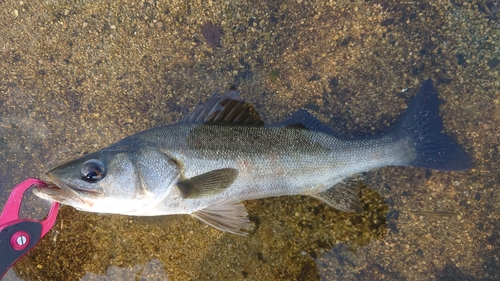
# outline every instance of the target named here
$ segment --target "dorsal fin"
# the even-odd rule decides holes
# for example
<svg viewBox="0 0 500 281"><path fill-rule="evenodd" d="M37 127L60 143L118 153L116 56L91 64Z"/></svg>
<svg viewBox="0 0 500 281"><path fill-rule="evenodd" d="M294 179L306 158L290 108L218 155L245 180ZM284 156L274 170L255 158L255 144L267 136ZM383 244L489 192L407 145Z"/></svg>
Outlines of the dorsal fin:
<svg viewBox="0 0 500 281"><path fill-rule="evenodd" d="M332 129L320 121L310 113L304 109L300 109L291 116L280 123L279 125L285 127L304 128L312 131L325 133L336 137L338 136Z"/></svg>
<svg viewBox="0 0 500 281"><path fill-rule="evenodd" d="M226 91L223 95L219 95L217 92L204 103L200 101L192 112L191 114L185 112L184 117L179 121L185 123L209 123L213 122L226 123L237 123L242 124L263 125L263 121L252 104L247 103L242 99L237 91Z"/></svg>

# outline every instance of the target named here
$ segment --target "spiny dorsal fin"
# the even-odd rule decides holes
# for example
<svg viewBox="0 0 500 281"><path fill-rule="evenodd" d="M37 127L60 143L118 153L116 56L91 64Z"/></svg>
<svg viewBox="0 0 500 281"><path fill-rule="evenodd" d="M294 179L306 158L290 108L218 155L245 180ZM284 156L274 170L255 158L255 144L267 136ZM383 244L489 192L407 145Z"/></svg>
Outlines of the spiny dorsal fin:
<svg viewBox="0 0 500 281"><path fill-rule="evenodd" d="M238 170L230 168L224 168L222 169L213 170L203 174L178 182L177 186L180 191L183 198L201 198L214 195L220 193L229 187L234 181L238 175Z"/></svg>
<svg viewBox="0 0 500 281"><path fill-rule="evenodd" d="M219 95L216 93L204 103L199 102L191 114L185 113L183 118L179 121L186 123L207 123L211 122L228 123L250 124L255 125L263 125L262 119L251 104L247 103L242 99L237 91L226 91L223 95Z"/></svg>

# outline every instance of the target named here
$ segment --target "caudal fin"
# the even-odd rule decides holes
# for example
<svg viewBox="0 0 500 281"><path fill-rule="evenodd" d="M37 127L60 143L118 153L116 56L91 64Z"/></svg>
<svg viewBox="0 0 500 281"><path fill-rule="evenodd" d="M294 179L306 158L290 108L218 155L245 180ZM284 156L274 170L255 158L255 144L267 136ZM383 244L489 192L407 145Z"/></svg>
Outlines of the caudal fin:
<svg viewBox="0 0 500 281"><path fill-rule="evenodd" d="M414 150L416 154L416 158L406 165L446 171L460 171L472 168L472 159L463 148L459 145L449 136L441 132L443 128L443 121L439 114L440 101L431 80L429 79L423 83L418 93L414 98L402 117L394 127L394 132L402 137L408 137L413 144Z"/></svg>

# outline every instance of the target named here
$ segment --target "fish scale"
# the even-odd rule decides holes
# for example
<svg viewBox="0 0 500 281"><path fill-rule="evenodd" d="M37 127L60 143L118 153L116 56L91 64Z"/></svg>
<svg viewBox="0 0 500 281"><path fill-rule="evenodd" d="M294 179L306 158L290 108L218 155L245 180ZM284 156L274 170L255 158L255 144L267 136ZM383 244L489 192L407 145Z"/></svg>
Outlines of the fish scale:
<svg viewBox="0 0 500 281"><path fill-rule="evenodd" d="M443 123L439 113L439 100L431 81L427 80L399 120L389 131L378 135L355 139L342 138L306 111L300 110L279 124L265 125L251 104L244 102L236 91L229 91L222 95L214 95L204 103L199 103L191 114L186 114L178 123L149 129L127 137L108 147L51 169L45 176L58 187L36 189L35 193L42 198L67 204L83 211L142 216L150 216L176 214L189 214L223 231L244 235L249 226L248 214L241 201L277 196L298 194L311 196L320 200L332 207L344 211L362 211L359 199L359 185L353 179L357 174L386 166L409 166L448 171L461 171L469 169L472 165L471 157L449 136L442 132Z"/></svg>

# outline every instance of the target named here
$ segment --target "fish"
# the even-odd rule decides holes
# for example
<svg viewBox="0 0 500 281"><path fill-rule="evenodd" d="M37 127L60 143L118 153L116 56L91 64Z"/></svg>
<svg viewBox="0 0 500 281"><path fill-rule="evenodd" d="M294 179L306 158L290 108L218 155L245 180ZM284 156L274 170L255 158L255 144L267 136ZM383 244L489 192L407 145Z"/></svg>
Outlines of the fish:
<svg viewBox="0 0 500 281"><path fill-rule="evenodd" d="M199 102L191 113L186 112L178 122L135 133L105 148L53 168L44 175L51 186L33 190L38 197L72 206L80 211L137 216L157 216L177 214L188 214L220 230L240 235L247 235L250 225L247 210L241 201L288 195L304 195L316 198L336 209L347 212L362 212L362 207L359 198L359 183L352 179L368 171L387 166L408 166L445 171L465 171L473 166L472 158L452 137L443 132L443 122L439 112L440 100L431 80L427 79L403 114L389 130L379 134L357 138L343 138L306 110L301 109L280 123L269 125L264 123L253 105L244 101L236 91L215 94L205 102Z"/></svg>

